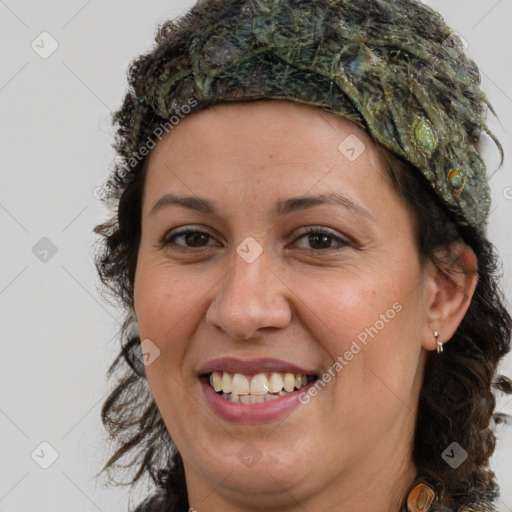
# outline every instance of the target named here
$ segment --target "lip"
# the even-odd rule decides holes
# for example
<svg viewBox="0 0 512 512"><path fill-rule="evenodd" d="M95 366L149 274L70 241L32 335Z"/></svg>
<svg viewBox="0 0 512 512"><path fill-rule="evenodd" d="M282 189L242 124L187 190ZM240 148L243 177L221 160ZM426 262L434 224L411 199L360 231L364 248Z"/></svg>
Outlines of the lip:
<svg viewBox="0 0 512 512"><path fill-rule="evenodd" d="M307 392L310 386L314 385L313 381L302 388L277 399L260 403L248 404L244 404L232 402L223 398L207 383L205 379L201 379L200 381L207 403L216 415L222 419L232 423L244 425L265 423L277 420L287 415L301 404L299 400L299 395L304 392Z"/></svg>
<svg viewBox="0 0 512 512"><path fill-rule="evenodd" d="M314 382L308 384L300 389L273 400L259 403L247 404L232 402L221 397L209 384L206 375L214 371L226 371L232 373L240 373L246 375L254 375L260 373L280 372L307 375L316 375L315 372L286 361L272 358L259 358L246 360L229 357L221 357L209 361L198 368L198 376L206 401L215 414L224 420L238 424L254 424L270 422L285 416L301 404L299 398L300 394L306 391Z"/></svg>
<svg viewBox="0 0 512 512"><path fill-rule="evenodd" d="M240 373L246 375L254 375L260 373L266 373L279 372L309 375L317 375L314 371L303 368L292 363L277 359L269 358L260 358L248 360L244 360L230 357L224 357L211 360L201 366L198 371L198 376L203 376L214 371L225 371L233 373Z"/></svg>

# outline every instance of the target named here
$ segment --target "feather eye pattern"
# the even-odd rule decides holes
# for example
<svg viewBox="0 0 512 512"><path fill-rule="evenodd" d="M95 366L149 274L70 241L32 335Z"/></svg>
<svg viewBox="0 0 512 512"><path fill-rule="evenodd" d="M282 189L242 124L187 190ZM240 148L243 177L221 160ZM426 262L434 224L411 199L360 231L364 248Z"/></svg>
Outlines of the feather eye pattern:
<svg viewBox="0 0 512 512"><path fill-rule="evenodd" d="M512 394L512 380L507 377L504 375L497 375L496 379L493 382L493 387L507 394Z"/></svg>

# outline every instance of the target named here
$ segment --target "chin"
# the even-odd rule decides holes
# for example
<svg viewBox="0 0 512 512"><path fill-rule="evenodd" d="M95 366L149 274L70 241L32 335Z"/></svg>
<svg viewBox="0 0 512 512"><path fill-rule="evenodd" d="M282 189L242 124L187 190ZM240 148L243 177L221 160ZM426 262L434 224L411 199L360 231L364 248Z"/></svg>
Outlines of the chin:
<svg viewBox="0 0 512 512"><path fill-rule="evenodd" d="M298 498L299 493L304 497L311 493L315 493L316 482L325 481L329 476L322 473L322 467L327 467L325 462L318 468L311 462L319 459L319 453L315 454L312 446L303 445L302 440L295 440L289 436L285 442L280 434L272 441L270 433L266 440L264 436L225 437L221 440L213 437L204 437L202 443L191 444L185 440L185 445L194 446L192 453L183 452L185 466L202 473L201 479L212 482L212 487L217 486L232 496L239 494L247 499L248 504L254 504L255 500L263 504L262 500L268 500L268 504L274 507L282 499L284 504L290 501L291 497Z"/></svg>

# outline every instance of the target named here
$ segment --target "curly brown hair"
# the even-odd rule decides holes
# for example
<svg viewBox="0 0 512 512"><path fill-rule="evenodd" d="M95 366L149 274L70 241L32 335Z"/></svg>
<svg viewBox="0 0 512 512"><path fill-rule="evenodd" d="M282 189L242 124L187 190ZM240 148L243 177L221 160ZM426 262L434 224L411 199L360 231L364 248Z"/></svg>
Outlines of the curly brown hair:
<svg viewBox="0 0 512 512"><path fill-rule="evenodd" d="M482 511L495 510L493 503L499 495L499 488L488 462L495 449L496 437L491 424L509 420L507 416L496 411L496 400L493 389L512 395L512 381L496 372L500 361L510 350L512 321L499 283L502 273L496 248L482 233L471 227L462 226L455 214L447 209L419 170L375 141L392 184L405 199L415 219L415 233L418 253L423 265L430 261L451 281L454 272L472 272L458 260L448 261L435 251L461 240L474 251L478 264L478 281L468 311L442 354L428 353L419 401L412 457L420 475L424 475L435 487L439 499L434 510L464 510ZM123 485L131 485L147 474L160 491L146 503L147 510L188 511L188 505L183 462L168 432L152 395L141 358L141 344L134 311L134 282L141 231L142 201L148 157L131 166L128 162L133 158L133 135L135 122L143 124L142 133L147 133L166 120L149 111L143 119L136 119L137 93L147 81L155 80L156 70L148 71L167 32L179 33L176 22L170 21L161 26L156 37L157 46L153 52L141 56L132 63L128 77L130 87L122 107L113 115L113 123L118 126L115 148L119 157L116 169L130 169L128 180L116 178L117 186L105 202L113 212L109 220L95 227L94 232L101 237L95 263L101 281L107 294L123 308L125 316L118 334L122 349L108 370L108 376L116 379L116 384L102 407L101 418L116 448L100 472L122 467L137 468L136 474ZM456 442L466 450L469 458L454 470L440 456L452 442ZM468 126L468 138L478 148L481 133ZM474 104L475 111L483 112L486 104L494 112L487 102ZM231 97L237 101L250 101L234 92ZM209 108L212 104L200 102L196 111ZM123 467L119 461L132 454L129 464ZM185 30L189 18L183 16L180 29ZM503 160L502 145L493 137L500 151ZM170 62L178 55L169 54L166 59Z"/></svg>

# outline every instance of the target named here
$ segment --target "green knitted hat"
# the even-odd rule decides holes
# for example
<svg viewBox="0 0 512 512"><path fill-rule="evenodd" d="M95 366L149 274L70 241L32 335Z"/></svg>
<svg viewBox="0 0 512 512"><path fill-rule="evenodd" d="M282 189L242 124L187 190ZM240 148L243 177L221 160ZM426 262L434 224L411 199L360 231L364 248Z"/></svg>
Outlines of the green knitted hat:
<svg viewBox="0 0 512 512"><path fill-rule="evenodd" d="M200 0L187 14L162 26L157 35L155 49L133 62L129 75L130 87L122 109L113 117L119 124L117 149L123 160L117 163L116 176L132 174L142 164L141 150L162 133L162 126L168 131L187 114L213 104L262 99L280 99L315 106L356 123L387 149L411 163L423 174L460 224L472 226L485 234L490 204L490 191L486 177L486 167L476 147L483 131L501 147L484 122L485 105L494 112L481 88L478 67L464 54L462 40L451 31L437 12L415 0Z"/></svg>

